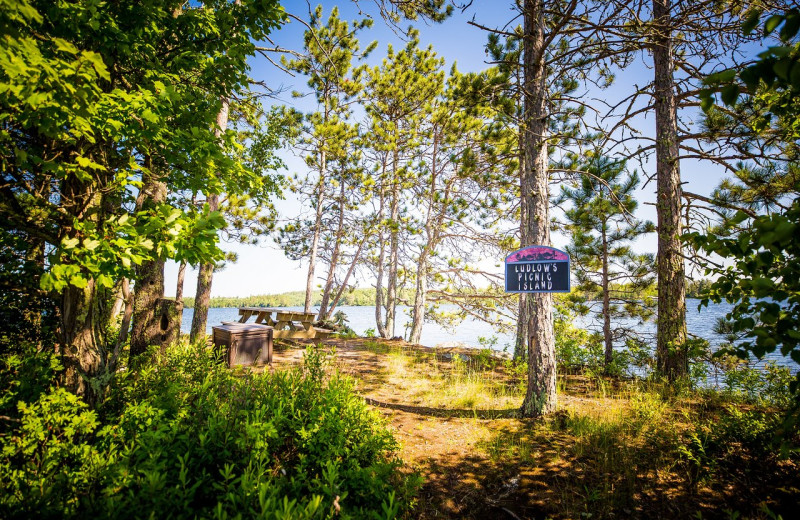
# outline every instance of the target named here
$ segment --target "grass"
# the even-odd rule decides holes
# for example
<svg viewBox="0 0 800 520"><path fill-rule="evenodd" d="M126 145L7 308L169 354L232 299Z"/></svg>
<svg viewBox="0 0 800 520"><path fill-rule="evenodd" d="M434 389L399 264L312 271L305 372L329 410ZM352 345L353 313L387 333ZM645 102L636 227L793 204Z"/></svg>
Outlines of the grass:
<svg viewBox="0 0 800 520"><path fill-rule="evenodd" d="M409 348L377 341L365 342L365 348L371 352L385 356L384 372L386 383L399 389L415 403L423 403L429 407L447 409L464 409L476 411L493 410L518 407L520 399L524 396L524 386L513 384L500 368L498 362L481 353L474 357L458 352L442 352L432 349Z"/></svg>
<svg viewBox="0 0 800 520"><path fill-rule="evenodd" d="M422 466L427 482L416 514L421 518L492 516L502 506L520 517L590 518L649 517L715 517L768 518L773 514L788 515L800 495L800 457L795 453L783 454L769 443L781 416L777 410L736 401L720 393L697 392L687 388L672 388L650 381L612 379L595 375L561 375L558 380L559 410L548 418L532 421L513 417L524 396L525 376L509 363L474 352L424 350L398 342L371 340L359 346L379 369L363 376L368 395L391 416L406 445L405 456Z"/></svg>

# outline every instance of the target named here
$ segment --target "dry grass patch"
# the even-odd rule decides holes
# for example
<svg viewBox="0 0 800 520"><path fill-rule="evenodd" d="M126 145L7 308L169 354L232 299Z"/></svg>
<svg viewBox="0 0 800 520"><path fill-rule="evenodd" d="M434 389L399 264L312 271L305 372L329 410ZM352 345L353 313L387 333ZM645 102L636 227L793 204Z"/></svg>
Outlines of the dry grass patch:
<svg viewBox="0 0 800 520"><path fill-rule="evenodd" d="M777 414L772 410L738 404L688 389L671 388L648 382L616 380L584 375L558 376L559 412L540 420L526 420L515 417L523 396L526 376L500 360L483 356L480 352L438 351L391 341L366 340L337 345L338 368L359 380L359 392L388 419L403 446L402 455L408 466L419 471L425 480L413 518L630 518L731 518L764 518L793 511L800 496L800 456L785 458L769 445Z"/></svg>

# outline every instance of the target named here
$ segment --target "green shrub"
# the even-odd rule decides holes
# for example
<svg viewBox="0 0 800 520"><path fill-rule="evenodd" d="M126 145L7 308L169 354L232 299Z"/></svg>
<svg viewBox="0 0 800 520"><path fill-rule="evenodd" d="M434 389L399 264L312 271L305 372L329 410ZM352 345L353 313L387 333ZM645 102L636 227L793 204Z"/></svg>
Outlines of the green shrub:
<svg viewBox="0 0 800 520"><path fill-rule="evenodd" d="M560 371L568 373L601 367L603 360L602 346L598 335L576 327L566 320L556 320L554 324L556 358Z"/></svg>
<svg viewBox="0 0 800 520"><path fill-rule="evenodd" d="M0 416L18 419L19 413L17 406L17 402L35 402L42 393L46 392L57 374L61 371L62 367L56 356L51 353L40 352L30 344L24 344L17 348L18 352L0 357Z"/></svg>
<svg viewBox="0 0 800 520"><path fill-rule="evenodd" d="M353 392L351 380L325 370L325 359L316 349L308 349L304 366L271 374L233 373L200 347L177 347L135 373L122 373L112 385L107 400L96 413L71 394L55 387L30 404L19 402L20 423L0 439L0 478L4 484L0 496L0 517L201 518L256 517L260 518L391 517L408 508L415 482L399 473L398 445L380 417Z"/></svg>
<svg viewBox="0 0 800 520"><path fill-rule="evenodd" d="M774 406L787 410L796 400L791 390L791 382L795 379L788 367L779 366L773 362L766 362L762 368L732 356L722 356L711 359L717 375L713 381L720 387L720 392L729 399L752 404Z"/></svg>

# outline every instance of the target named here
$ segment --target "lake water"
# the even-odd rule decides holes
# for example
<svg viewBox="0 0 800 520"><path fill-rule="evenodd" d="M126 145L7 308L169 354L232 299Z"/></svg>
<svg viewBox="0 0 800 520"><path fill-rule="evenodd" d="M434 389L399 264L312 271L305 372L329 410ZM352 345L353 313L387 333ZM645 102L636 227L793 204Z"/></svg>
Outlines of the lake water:
<svg viewBox="0 0 800 520"><path fill-rule="evenodd" d="M513 351L513 335L499 333L486 323L472 319L466 319L453 330L445 329L434 323L428 323L424 325L420 343L431 347L448 342L458 342L474 347L482 347L479 338L497 337L497 341L493 348L503 350L507 345L509 353ZM708 340L713 347L725 340L712 331L717 319L724 316L731 310L732 305L726 303L712 304L698 311L699 300L687 298L687 326L689 333ZM336 308L347 314L349 326L358 334L363 335L369 329L375 329L374 307L360 306L343 306ZM207 333L211 334L211 327L225 321L239 321L238 308L210 308ZM399 306L396 335L405 335L406 330L401 325L410 321L410 307ZM794 373L799 367L787 357L782 356L778 351L767 356L767 360L775 361L780 365L790 366ZM190 331L193 309L185 309L181 329L184 333ZM652 322L640 327L642 334L655 333L655 326ZM286 307L290 310L303 310L302 307ZM586 325L579 320L576 320L575 326Z"/></svg>

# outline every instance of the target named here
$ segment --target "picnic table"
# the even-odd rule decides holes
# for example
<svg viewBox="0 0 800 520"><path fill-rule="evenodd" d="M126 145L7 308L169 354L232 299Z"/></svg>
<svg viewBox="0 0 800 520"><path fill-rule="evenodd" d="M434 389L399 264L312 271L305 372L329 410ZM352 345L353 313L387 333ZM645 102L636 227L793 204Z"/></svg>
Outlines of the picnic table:
<svg viewBox="0 0 800 520"><path fill-rule="evenodd" d="M326 339L333 331L326 329L316 328L312 325L317 314L276 308L260 307L239 307L240 323L246 323L250 317L255 316L255 323L273 327L273 337L284 339Z"/></svg>

